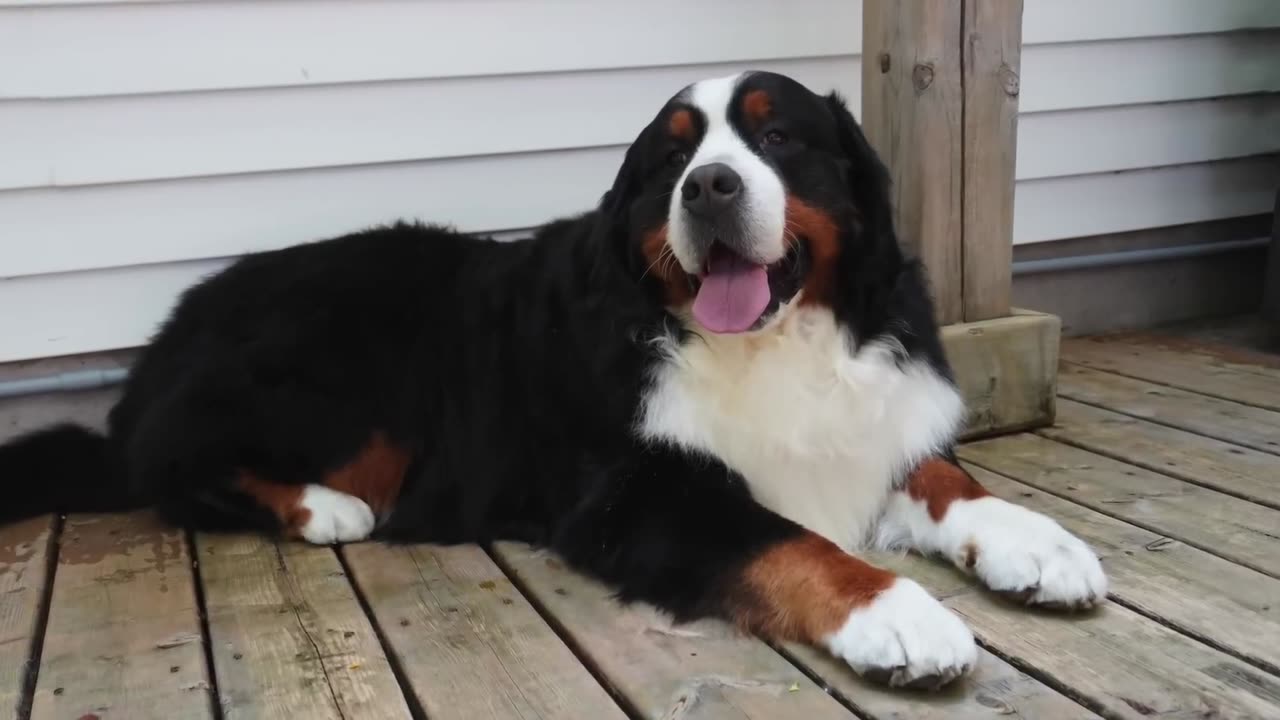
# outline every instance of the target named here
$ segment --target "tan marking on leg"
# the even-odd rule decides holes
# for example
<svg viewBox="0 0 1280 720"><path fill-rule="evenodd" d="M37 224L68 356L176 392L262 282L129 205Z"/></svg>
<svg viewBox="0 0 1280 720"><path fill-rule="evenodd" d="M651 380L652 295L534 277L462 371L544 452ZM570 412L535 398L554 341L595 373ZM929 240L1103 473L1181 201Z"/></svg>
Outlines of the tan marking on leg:
<svg viewBox="0 0 1280 720"><path fill-rule="evenodd" d="M332 489L358 498L366 502L378 517L384 518L390 514L399 495L410 460L409 452L390 443L382 432L375 432L369 441L354 459L341 467L326 474L321 484Z"/></svg>
<svg viewBox="0 0 1280 720"><path fill-rule="evenodd" d="M280 523L284 534L288 537L300 537L301 528L310 520L311 511L300 505L306 486L302 484L285 484L264 480L246 470L240 474L236 483L236 488L253 499L274 514Z"/></svg>
<svg viewBox="0 0 1280 720"><path fill-rule="evenodd" d="M905 489L912 499L925 501L928 513L935 522L940 522L953 502L957 500L974 500L991 495L966 471L957 465L946 460L936 458L923 462L909 477Z"/></svg>
<svg viewBox="0 0 1280 720"><path fill-rule="evenodd" d="M731 613L733 620L746 629L771 639L819 643L842 627L853 610L868 603L893 584L897 576L846 553L833 543L813 533L806 533L801 537L773 546L749 565L743 573L744 598Z"/></svg>

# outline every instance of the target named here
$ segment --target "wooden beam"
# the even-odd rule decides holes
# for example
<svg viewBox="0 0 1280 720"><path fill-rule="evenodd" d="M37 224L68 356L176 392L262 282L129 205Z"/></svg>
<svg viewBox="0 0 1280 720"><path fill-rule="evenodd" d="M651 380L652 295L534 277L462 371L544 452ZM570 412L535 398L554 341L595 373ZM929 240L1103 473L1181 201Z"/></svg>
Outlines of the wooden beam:
<svg viewBox="0 0 1280 720"><path fill-rule="evenodd" d="M862 120L863 130L889 167L894 181L895 221L905 246L925 262L941 324L1006 317L1010 314L1013 209L1022 0L864 0Z"/></svg>
<svg viewBox="0 0 1280 720"><path fill-rule="evenodd" d="M963 152L963 317L968 322L1008 316L1010 309L1016 143L1023 1L1019 0L963 0L963 83L964 103Z"/></svg>
<svg viewBox="0 0 1280 720"><path fill-rule="evenodd" d="M906 247L925 262L940 324L950 324L963 320L962 190L963 178L962 155L963 99L960 40L963 3L946 0L863 0L862 127L869 140L890 168L894 184L895 223Z"/></svg>

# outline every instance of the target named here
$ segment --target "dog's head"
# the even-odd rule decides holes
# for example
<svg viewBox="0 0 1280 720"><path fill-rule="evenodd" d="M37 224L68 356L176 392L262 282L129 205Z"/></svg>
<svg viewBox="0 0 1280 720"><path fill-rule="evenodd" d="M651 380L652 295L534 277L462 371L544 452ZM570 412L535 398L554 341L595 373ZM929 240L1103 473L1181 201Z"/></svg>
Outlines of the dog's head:
<svg viewBox="0 0 1280 720"><path fill-rule="evenodd" d="M819 96L788 77L757 71L693 84L672 98L633 143L602 208L632 272L656 288L665 304L712 333L733 333L761 329L784 308L799 304L841 305L848 302L861 268L878 256L898 257L891 226L886 172L838 95Z"/></svg>

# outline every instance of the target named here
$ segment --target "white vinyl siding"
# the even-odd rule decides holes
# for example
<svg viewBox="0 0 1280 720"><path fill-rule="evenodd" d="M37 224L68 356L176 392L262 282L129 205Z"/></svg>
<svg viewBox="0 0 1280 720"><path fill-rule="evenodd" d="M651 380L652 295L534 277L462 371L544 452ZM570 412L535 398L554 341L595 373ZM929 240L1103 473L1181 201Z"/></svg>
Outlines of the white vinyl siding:
<svg viewBox="0 0 1280 720"><path fill-rule="evenodd" d="M610 183L624 148L670 94L696 79L755 68L786 72L818 90L838 89L859 109L861 6L857 0L419 0L82 0L0 1L0 361L134 346L145 341L181 289L239 254L329 236L403 216L449 223L468 231L512 233L591 206ZM1015 242L1027 243L1266 212L1277 180L1275 156L1280 143L1280 3L1273 0L1026 0Z"/></svg>

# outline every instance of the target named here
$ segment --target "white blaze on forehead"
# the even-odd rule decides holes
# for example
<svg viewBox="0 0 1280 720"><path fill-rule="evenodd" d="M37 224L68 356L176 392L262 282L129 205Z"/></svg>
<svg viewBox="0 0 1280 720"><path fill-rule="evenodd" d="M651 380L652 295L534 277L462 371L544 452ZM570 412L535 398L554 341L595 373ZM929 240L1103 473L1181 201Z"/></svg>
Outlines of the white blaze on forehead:
<svg viewBox="0 0 1280 720"><path fill-rule="evenodd" d="M746 246L752 250L751 260L768 265L785 256L784 230L785 226L785 189L777 173L752 150L729 122L729 115L735 92L744 73L698 82L684 91L681 98L702 112L706 120L705 133L693 156L677 181L670 200L668 237L673 253L686 272L696 275L706 258L696 257L687 216L682 205L681 189L689 173L696 168L711 163L725 163L743 179L739 225L747 236Z"/></svg>

